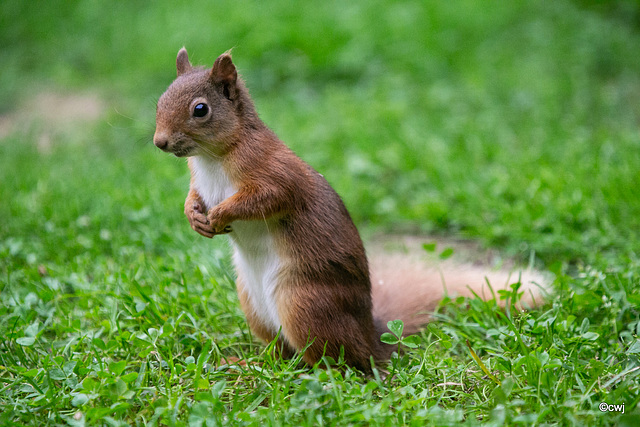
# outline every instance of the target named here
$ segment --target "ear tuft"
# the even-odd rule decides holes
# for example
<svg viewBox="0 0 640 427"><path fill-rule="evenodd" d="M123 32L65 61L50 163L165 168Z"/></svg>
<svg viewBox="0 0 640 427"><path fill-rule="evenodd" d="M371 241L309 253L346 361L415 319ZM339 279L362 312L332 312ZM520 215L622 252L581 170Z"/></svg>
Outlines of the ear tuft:
<svg viewBox="0 0 640 427"><path fill-rule="evenodd" d="M188 72L193 68L189 60L187 51L184 47L179 50L176 61L177 69L177 75L180 76Z"/></svg>
<svg viewBox="0 0 640 427"><path fill-rule="evenodd" d="M217 58L210 73L210 76L214 84L218 84L235 85L237 78L237 72L232 60L230 53L226 52Z"/></svg>

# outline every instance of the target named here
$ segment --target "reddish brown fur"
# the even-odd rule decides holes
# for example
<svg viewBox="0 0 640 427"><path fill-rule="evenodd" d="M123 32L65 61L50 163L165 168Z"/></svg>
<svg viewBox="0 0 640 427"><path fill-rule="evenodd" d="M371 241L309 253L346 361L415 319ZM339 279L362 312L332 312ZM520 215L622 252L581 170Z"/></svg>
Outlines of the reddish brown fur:
<svg viewBox="0 0 640 427"><path fill-rule="evenodd" d="M193 229L207 237L228 232L227 227L235 221L267 221L282 265L279 272L275 300L282 325L281 344L284 354L303 349L313 339L303 358L310 364L315 363L325 354L337 360L343 347L346 363L366 371L370 370L370 357L383 360L390 352L378 339L391 315L397 315L396 311L386 311L379 307L387 301L376 301L376 312L385 316L374 321L368 263L360 236L340 198L323 177L300 159L277 138L258 117L248 93L228 53L221 55L210 70L191 67L186 51L182 48L177 58L178 77L158 101L157 126L154 142L160 148L179 156L203 155L218 159L237 191L216 206L207 206L193 186L193 164L189 162L192 172L192 184L185 202L185 212ZM238 291L241 304L251 328L256 335L266 341L272 340L277 332L266 326L256 315L243 282L243 271L238 271ZM191 116L195 102L206 102L211 110L205 120ZM419 311L416 307L427 308L419 303L411 312ZM411 289L399 291L411 294ZM388 298L389 294L376 292Z"/></svg>

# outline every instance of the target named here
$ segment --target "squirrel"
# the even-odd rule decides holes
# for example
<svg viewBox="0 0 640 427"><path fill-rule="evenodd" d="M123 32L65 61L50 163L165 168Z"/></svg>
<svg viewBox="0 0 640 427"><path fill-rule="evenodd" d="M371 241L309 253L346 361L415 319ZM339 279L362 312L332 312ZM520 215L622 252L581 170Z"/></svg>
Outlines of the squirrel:
<svg viewBox="0 0 640 427"><path fill-rule="evenodd" d="M371 270L361 237L340 197L323 176L293 153L259 117L243 80L238 74L229 52L219 55L211 68L192 66L184 46L176 55L177 77L158 101L154 145L165 152L187 158L191 174L190 187L183 209L193 230L207 238L228 233L233 250L233 260L237 275L236 285L240 303L252 332L263 341L270 342L277 337L282 356L288 357L304 349L303 360L312 366L326 355L366 372L371 372L371 362L388 360L394 348L381 342L380 338L389 320L403 319L406 333L416 332L428 321L429 315L448 290L468 295L481 289L486 277L507 283L508 275L504 272L493 273L463 266L448 279L444 291L439 271L400 259ZM545 281L540 274L529 272L519 278L531 295L540 293L536 284Z"/></svg>

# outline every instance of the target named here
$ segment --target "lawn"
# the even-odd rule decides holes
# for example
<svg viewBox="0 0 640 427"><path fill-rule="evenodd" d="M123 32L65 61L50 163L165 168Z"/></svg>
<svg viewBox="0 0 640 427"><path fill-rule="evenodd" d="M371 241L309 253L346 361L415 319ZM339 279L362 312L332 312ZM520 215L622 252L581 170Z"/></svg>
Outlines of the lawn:
<svg viewBox="0 0 640 427"><path fill-rule="evenodd" d="M640 425L640 4L636 1L460 2L318 2L294 6L288 1L199 4L95 1L43 2L0 2L0 425L476 425ZM282 360L252 337L238 305L226 237L205 240L190 229L181 209L190 180L184 160L171 157L152 146L156 101L175 76L175 54L184 44L194 64L211 65L217 55L231 48L263 120L306 161L322 173L343 198L363 236L405 234L424 237L424 242L457 240L492 253L493 261L528 263L554 274L553 296L540 308L523 313L476 299L445 299L413 349L400 344L400 353L370 378L349 368L308 367L295 360ZM227 361L239 357L246 365Z"/></svg>

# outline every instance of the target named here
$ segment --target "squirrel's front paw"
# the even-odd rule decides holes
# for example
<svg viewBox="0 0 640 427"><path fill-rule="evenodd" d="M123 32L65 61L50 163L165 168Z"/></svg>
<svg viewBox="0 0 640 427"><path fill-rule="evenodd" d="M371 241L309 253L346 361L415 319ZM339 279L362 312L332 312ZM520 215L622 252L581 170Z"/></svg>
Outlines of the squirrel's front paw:
<svg viewBox="0 0 640 427"><path fill-rule="evenodd" d="M214 234L224 234L228 233L232 231L231 226L229 225L227 220L225 220L219 208L212 208L207 215L208 224L212 229Z"/></svg>
<svg viewBox="0 0 640 427"><path fill-rule="evenodd" d="M213 228L210 224L205 213L205 208L199 201L193 201L193 203L187 203L185 207L185 213L192 229L198 233L206 237L211 238L216 234Z"/></svg>

